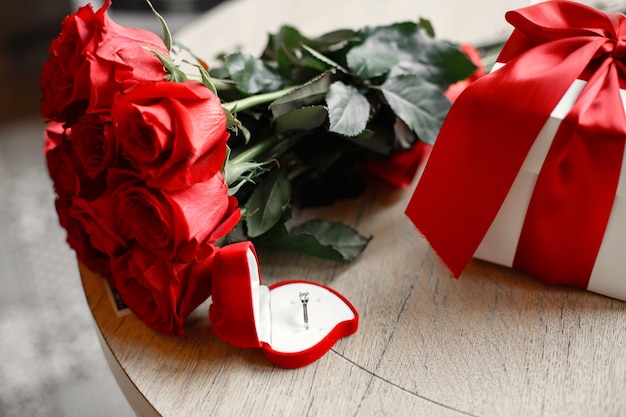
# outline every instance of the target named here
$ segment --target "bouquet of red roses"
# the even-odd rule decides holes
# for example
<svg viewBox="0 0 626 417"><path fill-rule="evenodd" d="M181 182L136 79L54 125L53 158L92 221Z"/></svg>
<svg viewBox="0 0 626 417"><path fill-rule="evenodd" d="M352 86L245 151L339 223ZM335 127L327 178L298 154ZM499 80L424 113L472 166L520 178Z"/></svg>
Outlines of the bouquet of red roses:
<svg viewBox="0 0 626 417"><path fill-rule="evenodd" d="M191 53L173 42L163 19L164 38L142 30L117 25L106 15L110 0L96 12L90 5L65 18L42 72L42 114L47 120L45 155L57 197L56 207L61 225L67 230L67 240L83 264L108 279L127 305L147 325L162 332L184 336L183 320L211 294L211 263L219 245L242 238L340 261L350 261L364 249L368 240L347 226L316 220L287 230L285 223L290 217L292 198L307 204L307 193L318 195L339 177L352 180L355 172L369 172L404 187L417 171L417 163L432 141L450 105L444 94L449 85L468 77L476 68L455 45L434 40L427 22L355 31L339 31L309 40L290 27L271 37L263 57L255 58L238 52L224 57L224 67L209 71L196 56L184 65L194 71L182 71L178 56ZM373 68L367 56L389 40L390 32L403 47L388 56L382 53ZM409 99L424 100L425 104L405 103ZM325 202L345 195L334 193Z"/></svg>
<svg viewBox="0 0 626 417"><path fill-rule="evenodd" d="M216 240L224 235L238 222L240 214L235 198L230 196L221 172L226 154L226 116L217 97L199 82L176 83L164 80L166 73L161 62L149 48L164 54L168 52L162 40L152 33L117 25L106 14L108 3L96 13L89 5L63 20L61 35L51 43L50 56L42 72L42 114L51 121L46 132L46 158L57 196L56 205L60 223L68 231L68 242L88 267L108 278L134 313L151 327L167 333L183 335L183 322L190 312L210 295L210 271Z"/></svg>

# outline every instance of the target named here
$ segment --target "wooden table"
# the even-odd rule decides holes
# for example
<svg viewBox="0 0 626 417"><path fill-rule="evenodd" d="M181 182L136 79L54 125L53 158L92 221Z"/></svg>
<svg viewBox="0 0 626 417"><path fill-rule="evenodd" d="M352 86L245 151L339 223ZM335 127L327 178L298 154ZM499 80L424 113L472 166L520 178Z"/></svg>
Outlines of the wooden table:
<svg viewBox="0 0 626 417"><path fill-rule="evenodd" d="M584 291L559 287L546 287L537 280L506 268L475 260L459 280L449 279L447 271L403 213L412 190L394 190L374 182L359 199L339 202L333 206L299 213L301 219L319 216L329 220L341 220L374 237L363 256L346 266L290 253L259 251L264 284L295 278L317 281L341 291L360 312L360 328L356 334L341 340L326 356L314 364L293 371L272 367L259 350L238 349L221 341L212 333L205 304L189 317L186 340L154 333L133 316L116 317L102 280L81 266L84 287L107 359L122 389L139 416L415 416L493 416L514 415L537 416L626 416L626 303ZM219 9L182 35L187 43L202 43L197 36L219 17L234 17L230 9ZM406 17L410 6L398 1L396 15ZM225 22L220 20L213 33L218 34ZM307 9L292 19L303 21ZM269 6L269 2L251 1L246 3ZM220 38L236 38L233 30ZM232 3L235 10L245 1ZM370 0L358 4L374 5Z"/></svg>
<svg viewBox="0 0 626 417"><path fill-rule="evenodd" d="M139 416L249 416L253 415L326 416L426 415L430 416L491 415L564 416L625 415L626 409L626 303L583 291L542 285L539 281L496 265L474 260L459 281L448 278L448 273L402 213L410 193L373 185L362 198L316 212L326 218L347 221L366 234L375 235L363 256L352 264L340 265L294 254L260 252L261 272L266 283L292 278L315 280L339 290L351 300L360 313L360 331L342 340L323 359L307 367L291 371L271 367L259 350L241 350L224 343L212 333L204 305L189 319L188 338L183 340L152 332L133 316L115 317L102 280L85 269L81 270L87 298L100 331L103 348L120 385Z"/></svg>

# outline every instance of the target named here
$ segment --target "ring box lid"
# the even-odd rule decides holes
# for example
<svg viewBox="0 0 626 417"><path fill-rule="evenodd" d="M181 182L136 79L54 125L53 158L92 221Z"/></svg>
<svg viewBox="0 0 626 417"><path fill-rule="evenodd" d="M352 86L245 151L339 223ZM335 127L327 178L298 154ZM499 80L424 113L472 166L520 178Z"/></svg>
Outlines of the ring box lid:
<svg viewBox="0 0 626 417"><path fill-rule="evenodd" d="M261 348L266 357L274 364L282 367L293 368L308 365L323 356L340 338L355 333L358 327L358 312L348 300L333 289L314 282L298 280L283 281L269 287L262 285L256 252L251 242L239 242L220 249L214 258L212 302L208 312L213 331L223 340L238 347L247 348ZM307 329L304 322L304 311L300 293L308 293L307 313L309 321Z"/></svg>

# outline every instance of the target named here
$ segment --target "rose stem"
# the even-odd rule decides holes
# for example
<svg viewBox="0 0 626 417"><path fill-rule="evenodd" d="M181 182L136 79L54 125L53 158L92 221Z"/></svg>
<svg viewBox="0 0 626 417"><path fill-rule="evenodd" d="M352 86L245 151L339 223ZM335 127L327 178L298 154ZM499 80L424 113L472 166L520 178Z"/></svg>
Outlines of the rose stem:
<svg viewBox="0 0 626 417"><path fill-rule="evenodd" d="M269 149L281 140L284 137L280 135L275 135L269 137L250 147L246 149L234 157L230 158L229 163L234 164L245 162L254 161L256 157L268 149Z"/></svg>
<svg viewBox="0 0 626 417"><path fill-rule="evenodd" d="M247 97L237 100L231 102L223 103L223 107L230 112L236 112L245 110L258 105L274 101L289 92L296 88L296 86L288 87L287 88L267 93L258 94Z"/></svg>

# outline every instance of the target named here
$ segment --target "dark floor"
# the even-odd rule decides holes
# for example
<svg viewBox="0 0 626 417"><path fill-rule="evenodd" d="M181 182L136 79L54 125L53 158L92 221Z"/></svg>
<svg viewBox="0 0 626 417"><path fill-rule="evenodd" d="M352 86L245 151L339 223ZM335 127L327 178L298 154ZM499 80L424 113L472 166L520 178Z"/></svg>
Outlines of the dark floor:
<svg viewBox="0 0 626 417"><path fill-rule="evenodd" d="M42 143L43 122L38 115L38 60L47 40L39 39L38 43L31 43L28 51L23 50L0 66L0 384L0 417L86 417L112 416L123 417L134 415L118 387L104 359L82 289L74 255L65 242L65 233L58 224L54 208L52 187L43 162ZM151 15L119 12L116 20L123 24L140 23L134 26L153 28L155 21ZM174 30L193 17L193 13L178 13L166 17ZM19 72L11 65L21 67Z"/></svg>

